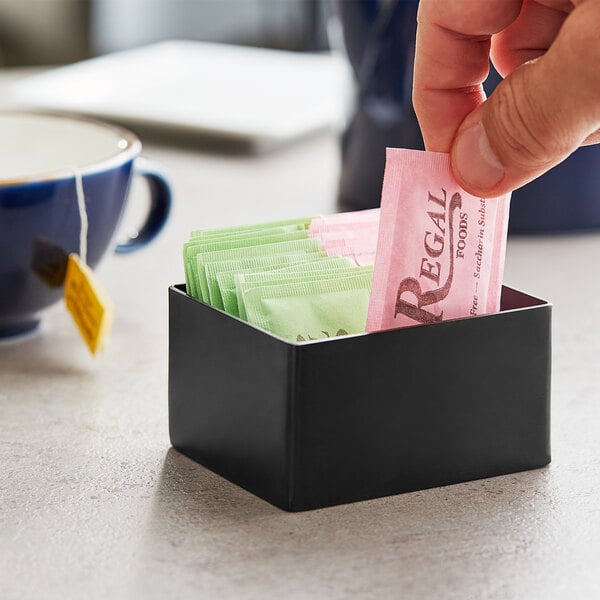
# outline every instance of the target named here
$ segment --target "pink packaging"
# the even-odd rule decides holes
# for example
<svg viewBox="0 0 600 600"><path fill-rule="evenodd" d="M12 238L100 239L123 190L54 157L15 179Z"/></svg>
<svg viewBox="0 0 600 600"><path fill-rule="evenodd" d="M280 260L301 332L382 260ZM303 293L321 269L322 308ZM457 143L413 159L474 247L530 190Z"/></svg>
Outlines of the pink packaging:
<svg viewBox="0 0 600 600"><path fill-rule="evenodd" d="M334 225L328 224L324 225L322 230L308 235L318 238L324 251L331 255L340 255L339 252L343 248L346 252L343 256L352 256L355 254L374 253L376 249L379 224L378 217L380 212L376 212L377 220L372 222L355 222L350 229L347 224L341 229Z"/></svg>
<svg viewBox="0 0 600 600"><path fill-rule="evenodd" d="M370 265L373 266L375 262L375 252L371 253L354 253L352 257L358 266L366 266Z"/></svg>
<svg viewBox="0 0 600 600"><path fill-rule="evenodd" d="M373 224L376 226L379 220L380 208L368 209L360 211L338 213L312 219L309 228L309 235L313 236L317 235L322 231L330 231L350 229L363 226L367 224Z"/></svg>
<svg viewBox="0 0 600 600"><path fill-rule="evenodd" d="M499 307L506 243L510 194L486 200L470 195L459 187L452 174L448 154L387 148L378 241L366 330L371 331L438 322L444 320L497 312Z"/></svg>
<svg viewBox="0 0 600 600"><path fill-rule="evenodd" d="M375 254L377 246L377 240L376 236L371 238L362 238L354 240L346 240L345 243L332 242L326 243L322 243L323 250L330 256L352 256L360 254Z"/></svg>
<svg viewBox="0 0 600 600"><path fill-rule="evenodd" d="M357 224L355 227L346 229L347 228L340 229L336 228L332 229L327 228L322 230L317 233L309 233L309 237L315 237L319 239L323 242L340 239L347 239L352 240L364 238L376 239L378 235L379 221L371 223Z"/></svg>
<svg viewBox="0 0 600 600"><path fill-rule="evenodd" d="M338 247L343 247L352 248L375 252L377 247L377 231L372 235L353 238L336 238L329 240L321 240L321 244L324 250L332 249Z"/></svg>
<svg viewBox="0 0 600 600"><path fill-rule="evenodd" d="M328 256L334 256L350 258L359 266L374 265L375 259L375 254L376 240L374 243L366 245L350 246L340 246L324 248L324 250Z"/></svg>

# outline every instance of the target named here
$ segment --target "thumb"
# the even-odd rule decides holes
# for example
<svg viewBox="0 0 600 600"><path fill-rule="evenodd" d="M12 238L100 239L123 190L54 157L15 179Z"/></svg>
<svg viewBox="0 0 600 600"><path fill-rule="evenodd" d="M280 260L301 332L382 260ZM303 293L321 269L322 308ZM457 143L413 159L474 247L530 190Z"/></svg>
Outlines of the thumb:
<svg viewBox="0 0 600 600"><path fill-rule="evenodd" d="M467 116L457 131L451 150L451 162L454 173L459 182L468 192L481 197L494 197L518 188L558 164L582 144L600 141L598 130L600 126L600 45L597 40L597 24L600 20L600 2L587 2L574 10L567 19L552 46L540 59L522 65L501 82L488 99Z"/></svg>

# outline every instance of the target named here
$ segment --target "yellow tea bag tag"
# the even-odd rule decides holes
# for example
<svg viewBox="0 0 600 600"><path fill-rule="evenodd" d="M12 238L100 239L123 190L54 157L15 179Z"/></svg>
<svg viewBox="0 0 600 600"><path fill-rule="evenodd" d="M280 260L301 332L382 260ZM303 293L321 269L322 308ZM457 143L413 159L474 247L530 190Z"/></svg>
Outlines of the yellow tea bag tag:
<svg viewBox="0 0 600 600"><path fill-rule="evenodd" d="M90 351L94 355L103 349L112 323L114 310L113 305L105 291L101 287L92 270L80 260L77 254L73 253L69 255L64 287L64 298L66 306Z"/></svg>

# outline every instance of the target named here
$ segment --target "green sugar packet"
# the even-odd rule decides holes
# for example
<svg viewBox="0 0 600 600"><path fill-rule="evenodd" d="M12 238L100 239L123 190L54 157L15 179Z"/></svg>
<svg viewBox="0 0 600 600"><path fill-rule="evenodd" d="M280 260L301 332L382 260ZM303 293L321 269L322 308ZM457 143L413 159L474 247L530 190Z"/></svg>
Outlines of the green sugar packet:
<svg viewBox="0 0 600 600"><path fill-rule="evenodd" d="M238 300L235 280L237 275L248 274L260 274L274 271L279 269L266 269L262 270L254 269L246 269L236 272L221 273L217 276L219 291L223 304L223 308L228 314L245 319L245 311L243 317L238 306ZM307 253L305 257L304 263L319 260L318 253Z"/></svg>
<svg viewBox="0 0 600 600"><path fill-rule="evenodd" d="M332 268L337 269L356 267L356 263L350 258L343 256L332 256L328 255L324 251L324 256L318 260L303 264L294 264L277 270L281 273L307 273L305 274L315 273Z"/></svg>
<svg viewBox="0 0 600 600"><path fill-rule="evenodd" d="M243 305L239 306L236 279L237 275L247 274L252 275L258 275L277 272L295 268L300 268L316 263L320 264L331 260L325 253L314 252L305 255L304 260L294 260L286 269L246 269L238 271L233 271L221 273L217 276L219 290L222 300L224 310L230 314L246 319L245 310L242 313ZM298 279L298 275L294 275L289 279L293 281ZM335 257L337 262L339 257ZM292 257L295 255L287 255Z"/></svg>
<svg viewBox="0 0 600 600"><path fill-rule="evenodd" d="M277 221L213 229L197 230L192 231L189 241L184 246L184 262L186 281L186 286L190 291L195 289L195 281L193 275L195 264L190 247L202 242L232 241L233 239L264 238L267 234L288 233L307 231L314 217L304 217ZM223 248L210 248L211 251ZM271 240L275 242L284 240ZM240 246L249 244L239 244ZM261 241L257 243L265 243Z"/></svg>
<svg viewBox="0 0 600 600"><path fill-rule="evenodd" d="M245 304L248 322L283 338L296 342L320 339L364 332L371 286L371 274L361 271L347 276L316 281L257 287L248 290L245 296Z"/></svg>
<svg viewBox="0 0 600 600"><path fill-rule="evenodd" d="M232 308L236 310L239 317L243 320L247 320L244 298L246 291L254 287L308 281L316 281L322 279L344 276L353 272L358 268L354 263L343 257L327 257L313 261L292 265L286 268L256 273L244 273L234 274L233 281L233 290L234 298L229 301Z"/></svg>
<svg viewBox="0 0 600 600"><path fill-rule="evenodd" d="M237 260L219 261L205 264L204 268L209 294L209 303L216 308L224 309L223 290L224 285L235 292L235 286L234 277L236 273L253 273L279 269L300 263L317 260L322 256L326 256L325 252L312 252L308 253L280 254L247 258Z"/></svg>
<svg viewBox="0 0 600 600"><path fill-rule="evenodd" d="M249 232L239 232L228 235L220 235L190 239L184 246L184 262L186 278L186 286L188 282L194 296L199 297L198 285L199 281L196 271L196 258L199 253L258 245L265 243L274 243L299 239L306 239L308 235L306 230L288 231L278 227Z"/></svg>
<svg viewBox="0 0 600 600"><path fill-rule="evenodd" d="M323 253L319 239L314 238L303 239L233 248L229 249L205 252L198 253L196 257L196 266L195 273L197 288L197 293L192 293L196 290L192 289L191 295L206 302L209 302L209 293L208 286L205 275L205 265L212 262L232 260L281 254L313 253L314 252ZM190 294L190 289L188 286L188 294Z"/></svg>
<svg viewBox="0 0 600 600"><path fill-rule="evenodd" d="M305 230L288 232L282 231L278 228L271 228L256 232L252 232L227 236L210 237L206 239L192 240L184 244L184 258L186 277L186 286L193 296L205 301L209 300L207 289L202 284L203 274L198 273L197 266L197 256L209 252L239 248L290 241L308 239L308 232Z"/></svg>
<svg viewBox="0 0 600 600"><path fill-rule="evenodd" d="M255 224L225 227L225 228L197 230L192 231L190 237L193 239L212 237L261 230L277 227L281 228L287 231L291 231L299 229L308 229L311 222L315 217L305 217Z"/></svg>

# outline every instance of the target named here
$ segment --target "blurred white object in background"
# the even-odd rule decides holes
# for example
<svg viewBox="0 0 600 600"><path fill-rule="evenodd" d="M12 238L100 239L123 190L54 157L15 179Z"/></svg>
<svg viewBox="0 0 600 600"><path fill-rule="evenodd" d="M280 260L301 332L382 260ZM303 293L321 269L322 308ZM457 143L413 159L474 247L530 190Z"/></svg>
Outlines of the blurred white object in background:
<svg viewBox="0 0 600 600"><path fill-rule="evenodd" d="M329 7L326 0L91 0L90 22L90 42L95 55L130 49L171 39L180 39L237 44L281 49L309 51L326 48L325 24Z"/></svg>
<svg viewBox="0 0 600 600"><path fill-rule="evenodd" d="M128 125L154 126L246 141L259 145L278 144L324 128L342 129L349 112L352 95L352 77L345 59L333 54L312 54L189 41L168 41L132 50L107 55L56 69L16 82L9 91L11 101L16 105L98 116Z"/></svg>

